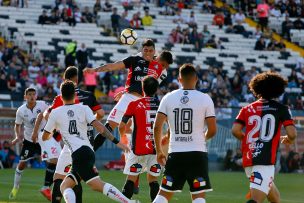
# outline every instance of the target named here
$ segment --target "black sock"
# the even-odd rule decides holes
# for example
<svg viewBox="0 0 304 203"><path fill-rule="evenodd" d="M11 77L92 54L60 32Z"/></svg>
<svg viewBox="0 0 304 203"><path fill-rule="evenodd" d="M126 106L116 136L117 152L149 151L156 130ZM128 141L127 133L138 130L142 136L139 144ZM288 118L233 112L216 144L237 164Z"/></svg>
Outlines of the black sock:
<svg viewBox="0 0 304 203"><path fill-rule="evenodd" d="M82 203L82 186L79 181L78 185L75 185L73 189L75 193L76 199L76 203Z"/></svg>
<svg viewBox="0 0 304 203"><path fill-rule="evenodd" d="M60 186L63 181L62 179L58 179L54 180L54 182L52 192L52 203L60 203L62 198L62 195L60 190Z"/></svg>
<svg viewBox="0 0 304 203"><path fill-rule="evenodd" d="M157 181L153 181L155 182L151 182L149 183L150 189L150 196L152 203L153 201L157 195L159 190L159 185Z"/></svg>
<svg viewBox="0 0 304 203"><path fill-rule="evenodd" d="M256 201L254 200L249 200L245 203L256 203Z"/></svg>
<svg viewBox="0 0 304 203"><path fill-rule="evenodd" d="M134 182L130 180L127 180L125 184L122 192L124 196L125 195L127 198L131 199L133 195L134 186Z"/></svg>
<svg viewBox="0 0 304 203"><path fill-rule="evenodd" d="M56 164L51 163L47 163L46 172L45 170L45 175L44 186L50 187L53 182L53 178L56 167Z"/></svg>
<svg viewBox="0 0 304 203"><path fill-rule="evenodd" d="M98 151L96 150L103 145L106 139L105 137L104 137L99 133L95 136L94 141L93 147L94 151ZM113 130L109 124L110 123L106 123L105 126L111 133Z"/></svg>

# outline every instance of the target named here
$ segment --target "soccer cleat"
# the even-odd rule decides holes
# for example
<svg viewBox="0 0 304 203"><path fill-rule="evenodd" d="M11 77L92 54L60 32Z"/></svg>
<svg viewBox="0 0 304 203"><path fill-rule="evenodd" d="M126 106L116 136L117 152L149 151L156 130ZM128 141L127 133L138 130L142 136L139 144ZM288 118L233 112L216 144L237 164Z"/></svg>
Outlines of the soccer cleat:
<svg viewBox="0 0 304 203"><path fill-rule="evenodd" d="M135 194L139 194L139 187L137 187L135 186L133 190L134 195Z"/></svg>
<svg viewBox="0 0 304 203"><path fill-rule="evenodd" d="M15 199L16 199L16 197L18 192L18 188L13 188L9 196L9 198L10 200Z"/></svg>
<svg viewBox="0 0 304 203"><path fill-rule="evenodd" d="M51 191L49 187L44 187L42 188L41 188L40 192L44 197L50 201L51 201L52 194Z"/></svg>

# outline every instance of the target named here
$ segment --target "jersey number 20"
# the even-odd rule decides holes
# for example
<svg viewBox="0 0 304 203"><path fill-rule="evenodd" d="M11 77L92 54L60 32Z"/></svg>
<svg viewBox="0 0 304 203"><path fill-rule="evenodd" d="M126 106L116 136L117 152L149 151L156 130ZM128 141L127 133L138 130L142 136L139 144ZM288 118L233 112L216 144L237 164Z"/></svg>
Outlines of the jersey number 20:
<svg viewBox="0 0 304 203"><path fill-rule="evenodd" d="M250 116L248 120L249 125L254 125L254 126L249 132L247 138L247 143L252 143L256 141L260 138L260 140L267 142L271 140L273 138L275 129L275 117L271 114L267 114L262 117L255 115ZM254 135L259 132L259 138L257 137L253 138Z"/></svg>

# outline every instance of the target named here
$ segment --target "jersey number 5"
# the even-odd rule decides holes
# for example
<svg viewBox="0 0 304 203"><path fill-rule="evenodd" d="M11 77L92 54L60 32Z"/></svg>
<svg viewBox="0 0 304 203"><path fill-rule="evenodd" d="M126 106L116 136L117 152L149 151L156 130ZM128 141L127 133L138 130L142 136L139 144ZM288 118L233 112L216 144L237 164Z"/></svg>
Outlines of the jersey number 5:
<svg viewBox="0 0 304 203"><path fill-rule="evenodd" d="M153 127L157 111L155 110L146 110L146 122L148 126L150 123L150 127L147 127L147 132L150 132L148 133L153 134Z"/></svg>
<svg viewBox="0 0 304 203"><path fill-rule="evenodd" d="M192 128L193 110L190 108L184 108L182 109L176 108L173 110L175 118L175 134L180 134L180 132L183 134L191 134L192 132Z"/></svg>
<svg viewBox="0 0 304 203"><path fill-rule="evenodd" d="M247 138L247 143L252 143L256 141L260 138L260 140L267 142L271 140L273 138L275 129L275 117L271 114L267 114L262 117L255 115L250 116L248 120L249 124L250 125L254 125L254 126L249 132ZM254 138L253 136L259 132L259 138L257 137Z"/></svg>

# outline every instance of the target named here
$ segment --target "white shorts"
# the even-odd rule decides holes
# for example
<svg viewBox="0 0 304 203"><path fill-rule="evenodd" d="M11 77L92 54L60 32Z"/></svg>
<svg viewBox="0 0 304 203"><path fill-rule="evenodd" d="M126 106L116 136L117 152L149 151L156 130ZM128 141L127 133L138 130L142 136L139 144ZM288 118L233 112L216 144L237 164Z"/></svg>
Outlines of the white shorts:
<svg viewBox="0 0 304 203"><path fill-rule="evenodd" d="M255 165L257 166L247 167L245 168L245 172L247 177L249 178L250 184L250 188L253 188L261 191L268 195L274 179L274 175L275 169L274 165Z"/></svg>
<svg viewBox="0 0 304 203"><path fill-rule="evenodd" d="M42 140L42 136L43 132L40 132L38 136L38 142L41 148L41 157L43 161L46 161L51 159L58 158L61 152L61 146L59 142L57 142L52 136L49 140L43 141Z"/></svg>
<svg viewBox="0 0 304 203"><path fill-rule="evenodd" d="M71 154L67 146L65 144L62 150L58 159L58 161L56 167L55 173L63 175L67 175L71 167L72 161Z"/></svg>
<svg viewBox="0 0 304 203"><path fill-rule="evenodd" d="M135 96L129 93L124 93L121 98L111 111L107 119L108 121L112 121L119 124L121 121L124 114L125 113L130 102L135 101L141 97L139 97Z"/></svg>
<svg viewBox="0 0 304 203"><path fill-rule="evenodd" d="M125 167L123 173L129 175L139 175L139 174L144 172L145 171L151 175L156 177L160 175L162 167L157 163L156 155L148 155L138 156L136 155L131 151L128 155L126 159L126 162Z"/></svg>

